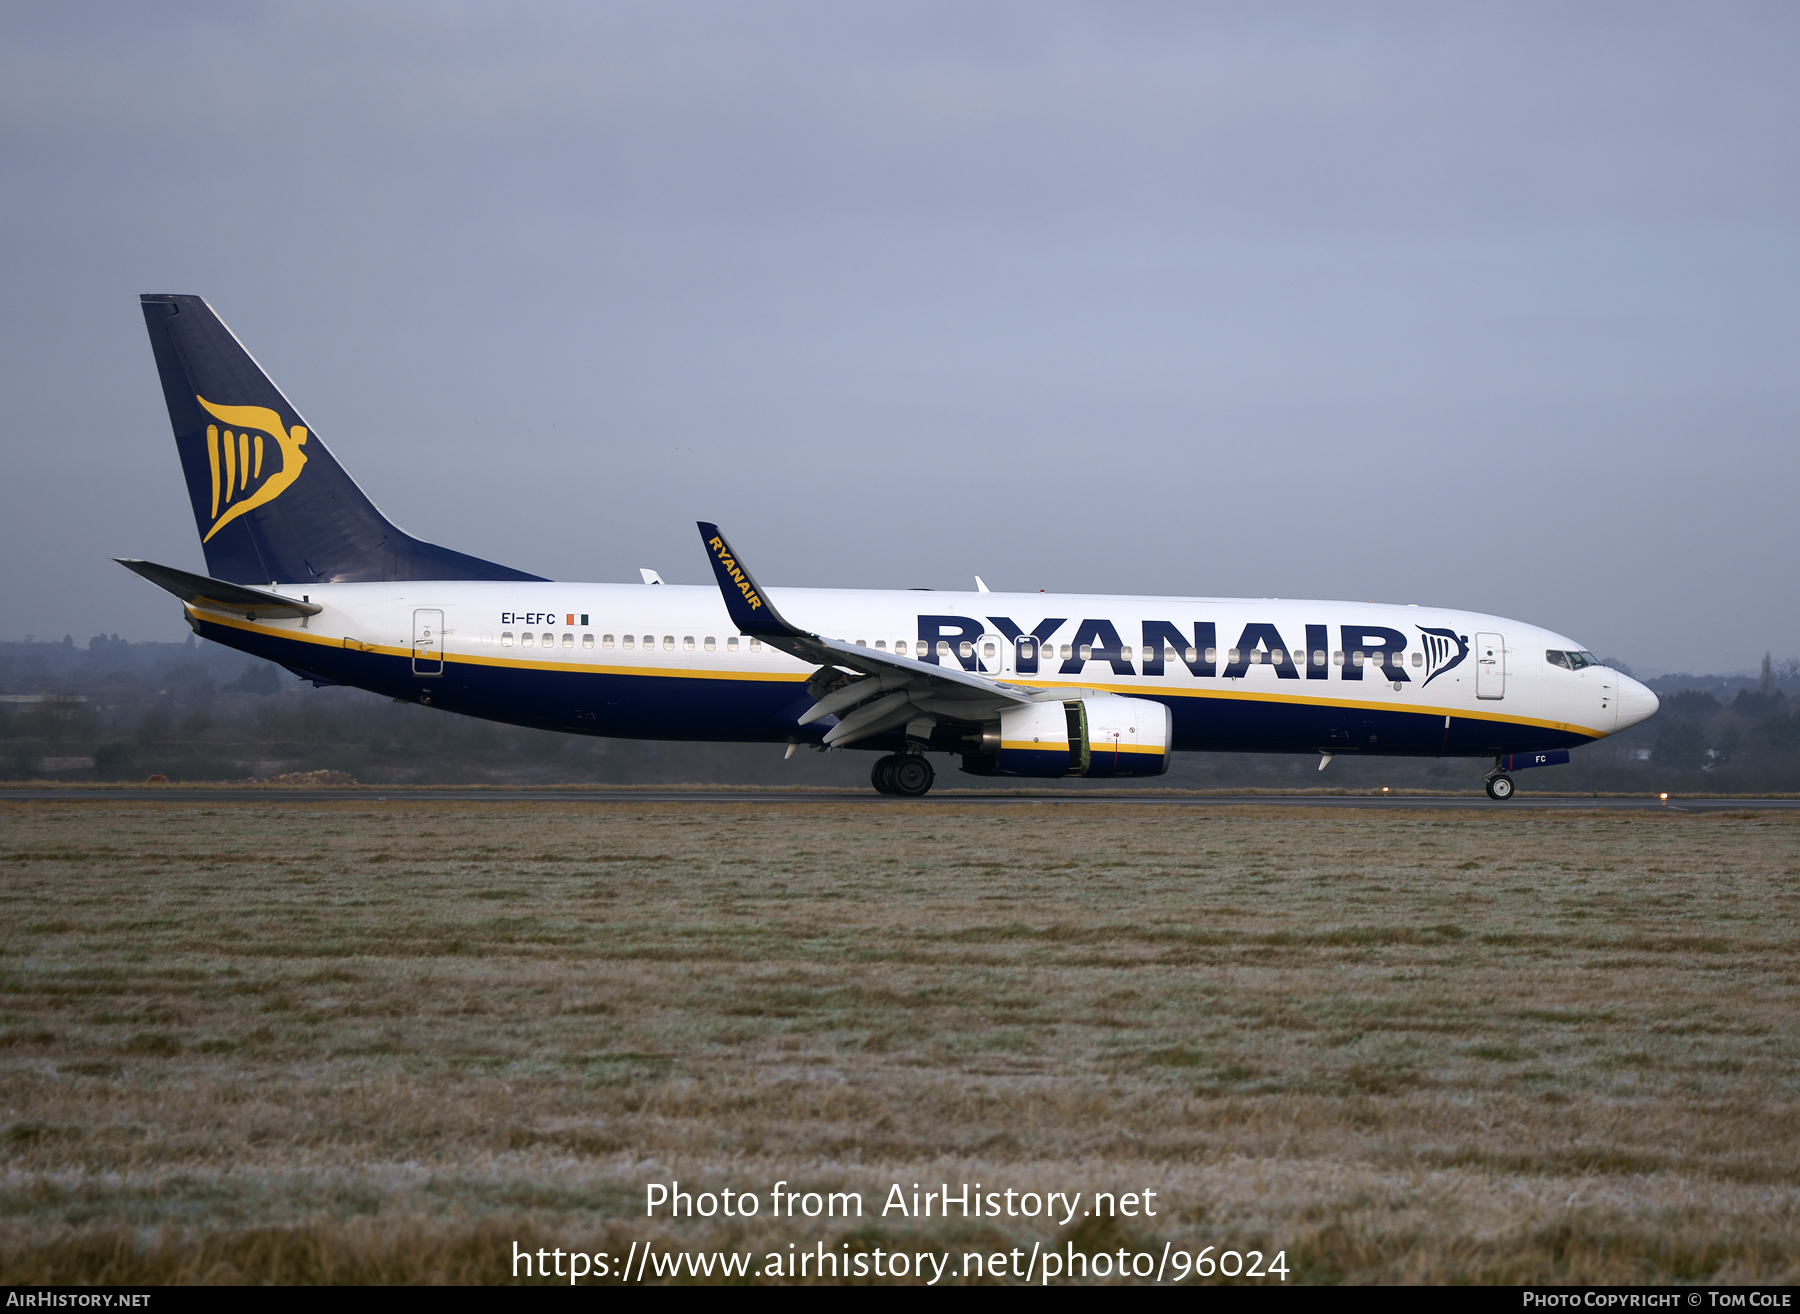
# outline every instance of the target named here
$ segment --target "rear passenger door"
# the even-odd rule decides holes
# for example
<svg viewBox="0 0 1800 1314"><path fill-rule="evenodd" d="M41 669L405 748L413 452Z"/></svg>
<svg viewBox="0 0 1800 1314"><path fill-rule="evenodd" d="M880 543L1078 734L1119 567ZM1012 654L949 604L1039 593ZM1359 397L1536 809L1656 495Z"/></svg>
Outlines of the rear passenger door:
<svg viewBox="0 0 1800 1314"><path fill-rule="evenodd" d="M438 609L415 609L413 618L412 671L417 676L441 676L443 672L442 646L443 612Z"/></svg>

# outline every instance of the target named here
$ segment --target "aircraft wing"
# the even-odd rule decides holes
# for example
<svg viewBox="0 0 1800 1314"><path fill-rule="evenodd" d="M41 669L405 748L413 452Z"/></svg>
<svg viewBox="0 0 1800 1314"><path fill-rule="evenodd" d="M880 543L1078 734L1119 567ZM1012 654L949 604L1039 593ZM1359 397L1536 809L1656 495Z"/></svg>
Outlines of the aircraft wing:
<svg viewBox="0 0 1800 1314"><path fill-rule="evenodd" d="M826 746L841 746L906 724L911 734L914 722L944 720L977 724L998 718L1001 708L1066 696L1065 690L1042 691L1007 683L953 666L946 667L810 633L787 621L774 606L714 523L697 522L732 622L743 633L822 669L807 686L818 700L798 721L803 725L835 714L841 720L824 735ZM856 674L849 678L832 678L836 667Z"/></svg>

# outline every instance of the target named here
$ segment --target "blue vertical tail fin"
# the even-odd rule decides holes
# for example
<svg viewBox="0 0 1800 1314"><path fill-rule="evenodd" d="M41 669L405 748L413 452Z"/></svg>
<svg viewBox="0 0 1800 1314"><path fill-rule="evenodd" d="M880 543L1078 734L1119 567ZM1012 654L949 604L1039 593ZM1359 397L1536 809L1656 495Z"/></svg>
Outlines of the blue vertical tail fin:
<svg viewBox="0 0 1800 1314"><path fill-rule="evenodd" d="M197 296L146 294L140 298L210 576L235 583L308 583L395 580L536 580L540 577L428 543L405 533L383 516L209 306Z"/></svg>

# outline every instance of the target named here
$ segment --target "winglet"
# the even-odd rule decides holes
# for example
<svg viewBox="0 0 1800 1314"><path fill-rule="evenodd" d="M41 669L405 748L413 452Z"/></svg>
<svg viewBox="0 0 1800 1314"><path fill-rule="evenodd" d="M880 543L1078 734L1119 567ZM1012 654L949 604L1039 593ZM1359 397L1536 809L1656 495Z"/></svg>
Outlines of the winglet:
<svg viewBox="0 0 1800 1314"><path fill-rule="evenodd" d="M806 634L781 616L723 537L717 525L707 522L697 522L701 537L707 548L731 621L742 633L751 636L770 638L798 637Z"/></svg>

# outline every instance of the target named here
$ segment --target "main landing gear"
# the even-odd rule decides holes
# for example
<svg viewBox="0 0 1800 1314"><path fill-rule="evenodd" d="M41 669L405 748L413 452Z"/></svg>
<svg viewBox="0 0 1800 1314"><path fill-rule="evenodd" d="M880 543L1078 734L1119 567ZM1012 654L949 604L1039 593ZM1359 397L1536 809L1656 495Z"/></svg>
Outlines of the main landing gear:
<svg viewBox="0 0 1800 1314"><path fill-rule="evenodd" d="M911 797L923 796L929 791L935 781L935 772L928 760L920 754L891 754L878 760L872 769L871 781L877 791L884 794Z"/></svg>
<svg viewBox="0 0 1800 1314"><path fill-rule="evenodd" d="M1507 801L1514 797L1515 785L1509 776L1497 773L1486 778L1486 794L1495 801Z"/></svg>

